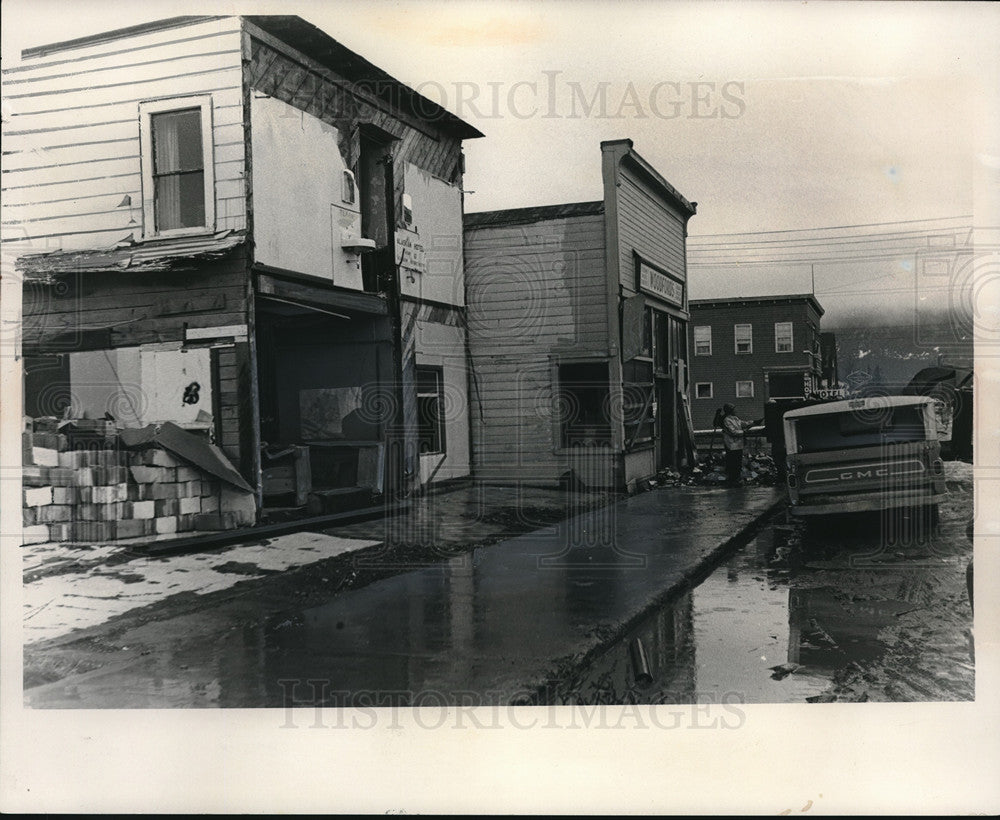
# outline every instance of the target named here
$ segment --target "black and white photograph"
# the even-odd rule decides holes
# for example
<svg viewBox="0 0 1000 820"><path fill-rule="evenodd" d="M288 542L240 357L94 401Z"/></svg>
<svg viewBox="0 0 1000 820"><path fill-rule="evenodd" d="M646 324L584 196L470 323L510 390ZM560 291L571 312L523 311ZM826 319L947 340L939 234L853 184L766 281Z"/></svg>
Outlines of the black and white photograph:
<svg viewBox="0 0 1000 820"><path fill-rule="evenodd" d="M369 2L8 2L3 3L0 528L3 591L2 798L4 810L716 813L992 813L1000 808L997 661L1000 291L1000 7L989 3Z"/></svg>

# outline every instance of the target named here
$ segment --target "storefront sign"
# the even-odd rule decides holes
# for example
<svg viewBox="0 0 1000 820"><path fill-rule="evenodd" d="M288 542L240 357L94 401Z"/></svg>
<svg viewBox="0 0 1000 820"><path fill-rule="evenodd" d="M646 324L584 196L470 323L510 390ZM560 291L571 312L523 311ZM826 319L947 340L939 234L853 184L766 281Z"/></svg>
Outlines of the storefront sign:
<svg viewBox="0 0 1000 820"><path fill-rule="evenodd" d="M639 262L639 288L647 293L658 297L679 307L683 307L684 297L684 287L683 283L671 277L652 268L643 262Z"/></svg>

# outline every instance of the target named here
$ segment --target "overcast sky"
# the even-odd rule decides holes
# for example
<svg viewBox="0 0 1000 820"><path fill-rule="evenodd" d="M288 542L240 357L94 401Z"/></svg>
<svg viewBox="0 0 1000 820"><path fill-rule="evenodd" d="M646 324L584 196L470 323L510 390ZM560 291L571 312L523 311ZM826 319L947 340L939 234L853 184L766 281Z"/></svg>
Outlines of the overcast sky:
<svg viewBox="0 0 1000 820"><path fill-rule="evenodd" d="M296 13L479 128L486 138L467 142L467 211L597 199L601 194L599 141L625 137L687 198L700 204L690 224L691 236L844 226L977 215L992 204L985 198L1000 166L996 141L1000 9L995 4L863 3L502 2L168 3L3 0L3 58L10 66L21 49L177 14ZM804 268L781 273L779 290L802 290Z"/></svg>

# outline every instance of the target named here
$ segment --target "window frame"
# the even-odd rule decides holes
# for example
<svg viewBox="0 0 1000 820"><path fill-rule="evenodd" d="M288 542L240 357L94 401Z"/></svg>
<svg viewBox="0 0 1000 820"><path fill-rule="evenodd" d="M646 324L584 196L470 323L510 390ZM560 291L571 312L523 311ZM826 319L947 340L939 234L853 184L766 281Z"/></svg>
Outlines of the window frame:
<svg viewBox="0 0 1000 820"><path fill-rule="evenodd" d="M143 218L142 233L144 239L151 239L214 233L216 220L214 150L212 102L210 94L145 101L139 103L140 139L140 162L141 166ZM201 109L201 124L205 225L157 231L156 224L152 115L183 111L191 109Z"/></svg>
<svg viewBox="0 0 1000 820"><path fill-rule="evenodd" d="M695 399L710 400L714 398L714 389L713 382L695 382L694 386L695 390ZM699 395L698 387L705 386L706 384L709 388L707 397Z"/></svg>
<svg viewBox="0 0 1000 820"><path fill-rule="evenodd" d="M708 356L712 355L712 325L694 325L692 333L694 352L693 350L695 356ZM707 340L708 348L707 352L699 352L698 348L699 342L697 337L699 329L707 329ZM703 344L705 340L701 340Z"/></svg>
<svg viewBox="0 0 1000 820"><path fill-rule="evenodd" d="M750 323L736 323L734 326L734 355L752 355L753 351L753 325ZM747 350L739 350L740 343L739 334L739 328L747 328L748 338L744 341L749 346Z"/></svg>
<svg viewBox="0 0 1000 820"><path fill-rule="evenodd" d="M600 357L574 357L552 361L552 386L554 442L553 453L578 452L583 443L579 441L573 441L578 437L595 439L585 446L610 448L614 446L615 436L615 425L609 414L612 399L611 364L608 359ZM572 427L573 420L567 420L555 409L566 388L572 389L581 387L590 390L603 390L604 394L601 400L601 414L605 417L598 424L582 425L576 428ZM563 369L575 366L598 366L604 369L601 379L593 380L565 379ZM585 434L589 427L590 435Z"/></svg>
<svg viewBox="0 0 1000 820"><path fill-rule="evenodd" d="M447 428L444 410L445 404L443 366L418 364L414 368L414 385L417 410L417 439L418 455L423 456L432 456L447 455ZM423 450L421 445L424 440L423 429L425 423L421 409L421 399L433 396L437 402L437 434L439 449L435 450ZM435 394L420 391L420 372L433 373L436 381L437 390Z"/></svg>
<svg viewBox="0 0 1000 820"><path fill-rule="evenodd" d="M775 352L780 354L789 353L794 353L794 322L775 322L774 328L775 334ZM779 327L788 326L788 350L781 349L779 345Z"/></svg>
<svg viewBox="0 0 1000 820"><path fill-rule="evenodd" d="M754 381L752 380L736 380L735 385L735 397L738 399L742 399L755 398L755 390ZM749 385L749 394L745 395L740 395L740 385Z"/></svg>

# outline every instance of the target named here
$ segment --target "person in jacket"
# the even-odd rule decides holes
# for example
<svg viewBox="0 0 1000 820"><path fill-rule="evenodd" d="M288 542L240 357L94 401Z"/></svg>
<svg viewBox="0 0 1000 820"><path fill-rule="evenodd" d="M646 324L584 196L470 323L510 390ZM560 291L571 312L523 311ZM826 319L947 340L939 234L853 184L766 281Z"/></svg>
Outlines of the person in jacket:
<svg viewBox="0 0 1000 820"><path fill-rule="evenodd" d="M761 421L742 421L736 414L734 405L727 404L723 406L722 423L722 433L728 486L739 486L741 482L745 431Z"/></svg>

